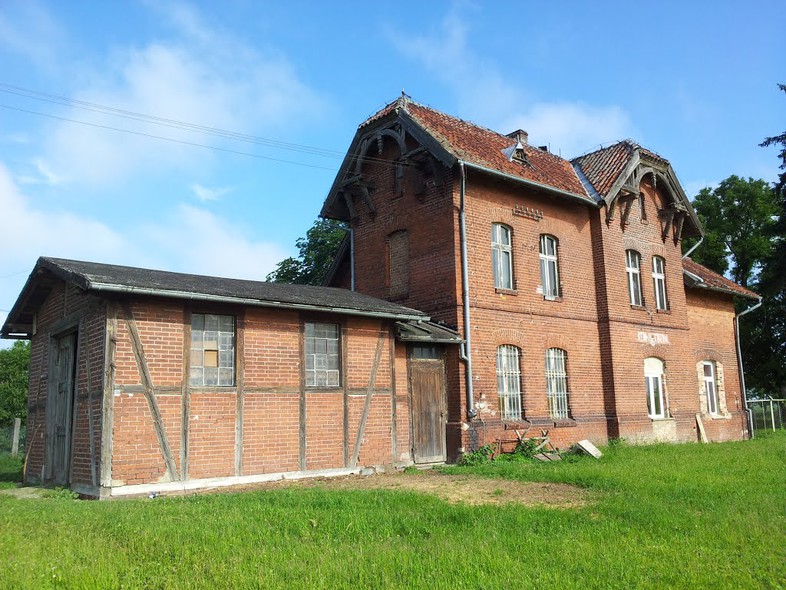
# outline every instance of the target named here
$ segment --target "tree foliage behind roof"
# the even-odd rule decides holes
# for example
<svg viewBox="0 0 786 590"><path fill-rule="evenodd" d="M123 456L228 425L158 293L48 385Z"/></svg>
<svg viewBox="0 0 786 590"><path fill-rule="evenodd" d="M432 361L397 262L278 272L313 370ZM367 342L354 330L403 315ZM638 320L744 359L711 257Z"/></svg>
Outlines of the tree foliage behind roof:
<svg viewBox="0 0 786 590"><path fill-rule="evenodd" d="M317 219L304 237L297 238L296 245L299 251L297 258L290 257L279 262L275 270L268 274L266 278L270 282L296 284L322 285L325 277L330 268L336 253L347 231L344 227L331 220Z"/></svg>
<svg viewBox="0 0 786 590"><path fill-rule="evenodd" d="M17 417L25 418L27 413L27 404L28 374L30 358L30 344L26 341L16 341L10 349L0 349L0 426L7 426L13 423L13 419Z"/></svg>

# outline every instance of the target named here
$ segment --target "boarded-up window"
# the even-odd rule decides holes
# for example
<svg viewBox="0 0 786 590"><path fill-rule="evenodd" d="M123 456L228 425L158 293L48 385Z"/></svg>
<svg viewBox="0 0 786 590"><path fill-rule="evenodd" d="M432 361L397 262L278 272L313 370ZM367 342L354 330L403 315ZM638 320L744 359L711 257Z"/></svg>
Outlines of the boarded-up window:
<svg viewBox="0 0 786 590"><path fill-rule="evenodd" d="M408 234L406 230L400 230L390 234L387 239L388 261L387 272L388 270L387 282L389 289L389 297L393 298L406 297L409 293L409 257Z"/></svg>
<svg viewBox="0 0 786 590"><path fill-rule="evenodd" d="M190 377L189 382L191 386L235 386L235 317L211 314L200 314L194 313L192 317L190 369Z"/></svg>

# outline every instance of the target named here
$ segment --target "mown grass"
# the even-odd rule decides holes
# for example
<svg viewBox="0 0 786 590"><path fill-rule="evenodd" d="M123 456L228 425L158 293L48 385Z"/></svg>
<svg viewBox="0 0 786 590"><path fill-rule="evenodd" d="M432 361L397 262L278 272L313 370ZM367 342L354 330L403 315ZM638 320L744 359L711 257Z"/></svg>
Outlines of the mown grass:
<svg viewBox="0 0 786 590"><path fill-rule="evenodd" d="M665 445L609 448L601 461L585 458L559 463L496 463L480 467L452 469L479 476L567 483L589 488L593 501L582 507L569 509L528 508L519 505L489 506L450 505L433 497L407 492L297 489L111 502L72 501L62 497L28 500L0 496L0 588L632 588L786 588L786 436L781 434L746 442L705 445Z"/></svg>
<svg viewBox="0 0 786 590"><path fill-rule="evenodd" d="M0 489L16 487L22 478L22 460L21 456L13 457L9 454L5 453L0 453Z"/></svg>

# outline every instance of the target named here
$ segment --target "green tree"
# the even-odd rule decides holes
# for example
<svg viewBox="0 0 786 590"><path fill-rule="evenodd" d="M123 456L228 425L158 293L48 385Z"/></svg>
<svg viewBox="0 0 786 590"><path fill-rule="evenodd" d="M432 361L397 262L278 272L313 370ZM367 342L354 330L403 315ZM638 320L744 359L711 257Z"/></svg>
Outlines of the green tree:
<svg viewBox="0 0 786 590"><path fill-rule="evenodd" d="M778 135L766 138L760 145L763 147L780 146L779 156L781 173L773 189L777 210L777 218L771 229L770 237L772 246L770 254L763 264L756 290L763 298L762 309L743 318L741 334L749 376L750 385L763 392L775 396L786 397L786 131ZM786 85L779 84L780 91L786 92Z"/></svg>
<svg viewBox="0 0 786 590"><path fill-rule="evenodd" d="M693 205L705 229L705 240L692 257L697 261L722 274L728 274L737 283L748 288L757 272L768 258L772 249L773 218L777 212L773 191L765 180L744 179L733 175L722 181L715 189L705 188L694 198Z"/></svg>
<svg viewBox="0 0 786 590"><path fill-rule="evenodd" d="M13 419L17 417L26 418L27 404L28 375L30 359L30 346L28 341L16 341L11 348L0 350L0 426L6 426L13 423Z"/></svg>
<svg viewBox="0 0 786 590"><path fill-rule="evenodd" d="M304 237L298 238L295 244L299 251L297 258L290 257L279 262L275 270L267 275L267 281L279 283L321 285L329 270L339 246L347 232L344 226L338 225L333 221L324 219L317 219Z"/></svg>

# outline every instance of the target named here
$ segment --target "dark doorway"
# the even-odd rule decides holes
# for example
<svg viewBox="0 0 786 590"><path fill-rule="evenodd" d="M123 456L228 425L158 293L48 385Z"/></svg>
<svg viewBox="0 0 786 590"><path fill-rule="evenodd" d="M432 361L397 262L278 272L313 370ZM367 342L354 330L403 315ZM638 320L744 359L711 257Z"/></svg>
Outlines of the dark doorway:
<svg viewBox="0 0 786 590"><path fill-rule="evenodd" d="M50 349L49 380L46 416L47 452L45 478L46 482L56 485L68 485L69 477L72 438L72 429L75 388L76 355L77 335L75 331L52 339L52 348Z"/></svg>
<svg viewBox="0 0 786 590"><path fill-rule="evenodd" d="M446 458L446 393L444 351L442 347L434 346L411 345L409 352L408 367L411 399L413 434L413 458L416 463L425 463L444 462Z"/></svg>

